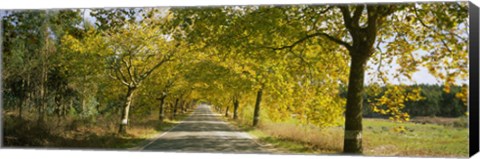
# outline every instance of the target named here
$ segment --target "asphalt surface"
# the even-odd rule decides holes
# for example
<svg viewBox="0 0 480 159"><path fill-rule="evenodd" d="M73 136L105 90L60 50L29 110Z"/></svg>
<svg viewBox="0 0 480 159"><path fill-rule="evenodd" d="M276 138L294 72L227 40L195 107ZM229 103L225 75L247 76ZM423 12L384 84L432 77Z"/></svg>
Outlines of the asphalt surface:
<svg viewBox="0 0 480 159"><path fill-rule="evenodd" d="M266 153L268 150L255 142L255 140L248 134L244 132L236 130L221 119L220 115L212 112L209 105L202 104L198 106L190 116L175 127L169 131L162 134L156 139L144 146L143 150L153 151L176 152L215 152L248 153Z"/></svg>

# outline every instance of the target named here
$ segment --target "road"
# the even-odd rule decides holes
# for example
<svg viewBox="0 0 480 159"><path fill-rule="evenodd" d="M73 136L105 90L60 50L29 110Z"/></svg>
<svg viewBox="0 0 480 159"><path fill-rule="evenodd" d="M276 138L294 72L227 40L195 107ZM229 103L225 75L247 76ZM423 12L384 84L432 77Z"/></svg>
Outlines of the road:
<svg viewBox="0 0 480 159"><path fill-rule="evenodd" d="M244 132L238 131L236 130L221 119L220 120L220 115L212 112L209 105L201 104L194 111L190 116L169 131L162 134L155 140L144 146L143 150L153 151L176 152L215 152L248 153L266 153L268 150L256 143L250 135Z"/></svg>

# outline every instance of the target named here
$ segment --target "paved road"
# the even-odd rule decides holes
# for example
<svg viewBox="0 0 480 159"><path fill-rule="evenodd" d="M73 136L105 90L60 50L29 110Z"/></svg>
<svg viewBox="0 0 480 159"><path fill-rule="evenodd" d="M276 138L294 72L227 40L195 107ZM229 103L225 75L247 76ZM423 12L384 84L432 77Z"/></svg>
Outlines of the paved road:
<svg viewBox="0 0 480 159"><path fill-rule="evenodd" d="M222 152L245 153L263 153L267 152L266 149L257 144L250 135L244 132L237 131L220 119L219 114L214 113L210 110L210 106L202 104L198 106L188 118L169 131L163 134L157 139L144 147L144 150L187 152Z"/></svg>

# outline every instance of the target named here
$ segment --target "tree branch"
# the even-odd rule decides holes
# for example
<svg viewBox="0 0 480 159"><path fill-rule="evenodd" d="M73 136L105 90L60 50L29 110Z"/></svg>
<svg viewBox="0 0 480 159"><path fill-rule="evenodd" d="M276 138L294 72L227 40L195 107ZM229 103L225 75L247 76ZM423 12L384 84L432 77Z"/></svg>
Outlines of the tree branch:
<svg viewBox="0 0 480 159"><path fill-rule="evenodd" d="M121 71L120 69L122 68L118 67L118 63L119 63L117 58L116 57L112 57L114 58L113 64L112 62L113 65L111 69L113 69L113 70L115 74L115 76L119 77L117 78L123 81L124 82L129 83L126 81L128 81Z"/></svg>
<svg viewBox="0 0 480 159"><path fill-rule="evenodd" d="M123 56L121 59L121 61L126 65L127 69L127 73L130 78L131 81L135 83L133 84L137 84L134 78L134 74L133 76L131 69L132 65L131 60L131 55L129 59L130 63L127 62L124 58Z"/></svg>
<svg viewBox="0 0 480 159"><path fill-rule="evenodd" d="M111 78L119 81L123 84L129 86L129 84L122 80L117 77L119 76L113 76L112 74L108 73L106 74Z"/></svg>
<svg viewBox="0 0 480 159"><path fill-rule="evenodd" d="M423 26L429 29L435 30L433 29L429 26L425 24L418 13L416 6L413 6L414 12L417 18L416 18L422 25Z"/></svg>
<svg viewBox="0 0 480 159"><path fill-rule="evenodd" d="M113 67L116 78L117 79L122 83L128 86L130 86L130 85L127 81L123 74L122 73L119 69L120 68L114 68Z"/></svg>
<svg viewBox="0 0 480 159"><path fill-rule="evenodd" d="M325 37L330 40L338 44L342 45L348 49L352 48L351 47L351 45L346 42L343 41L339 39L325 33L315 33L306 36L300 39L289 45L280 47L267 47L267 48L275 50L278 50L291 49L297 45L309 39L317 36L321 36Z"/></svg>
<svg viewBox="0 0 480 159"><path fill-rule="evenodd" d="M363 11L365 7L365 5L358 5L355 10L354 13L351 23L352 26L356 28L359 28L359 21Z"/></svg>
<svg viewBox="0 0 480 159"><path fill-rule="evenodd" d="M160 62L155 65L150 69L146 72L141 75L140 76L139 82L140 81L141 81L147 77L155 70L163 64L168 61L171 61L172 60L171 57L177 50L177 49L180 45L178 42L175 46L174 50L169 53L166 55L164 57Z"/></svg>
<svg viewBox="0 0 480 159"><path fill-rule="evenodd" d="M378 15L377 10L378 12L378 6L370 5L368 6L367 7L367 17L368 17L367 21L368 25L366 29L368 34L367 37L368 43L369 45L373 45L375 41L377 34L377 25Z"/></svg>
<svg viewBox="0 0 480 159"><path fill-rule="evenodd" d="M319 14L323 14L327 12L331 9L335 7L332 6L328 6L325 10L319 12Z"/></svg>
<svg viewBox="0 0 480 159"><path fill-rule="evenodd" d="M420 23L423 26L434 31L434 32L438 33L438 30L431 26L429 26L423 21L418 13L418 11L416 7L417 6L413 6L414 11L415 15L418 18L416 18ZM449 33L456 37L462 40L462 41L466 41L464 42L468 41L468 40L464 38L459 35L452 32Z"/></svg>
<svg viewBox="0 0 480 159"><path fill-rule="evenodd" d="M350 33L353 33L352 20L351 14L349 8L348 10L348 6L338 6L340 9L342 13L344 21L344 24L347 29Z"/></svg>

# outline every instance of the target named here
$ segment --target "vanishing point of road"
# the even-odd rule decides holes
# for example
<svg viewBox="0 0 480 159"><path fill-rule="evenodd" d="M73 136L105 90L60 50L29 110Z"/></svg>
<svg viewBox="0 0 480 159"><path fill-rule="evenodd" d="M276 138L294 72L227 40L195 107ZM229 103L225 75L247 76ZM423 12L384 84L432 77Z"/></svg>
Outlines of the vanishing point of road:
<svg viewBox="0 0 480 159"><path fill-rule="evenodd" d="M154 140L144 146L142 149L150 151L162 151L167 152L171 151L176 152L214 152L247 153L264 153L268 152L267 148L260 145L248 134L244 132L236 130L227 123L220 119L220 115L212 112L209 105L204 104L200 104L192 113L189 117L170 130L160 135Z"/></svg>

